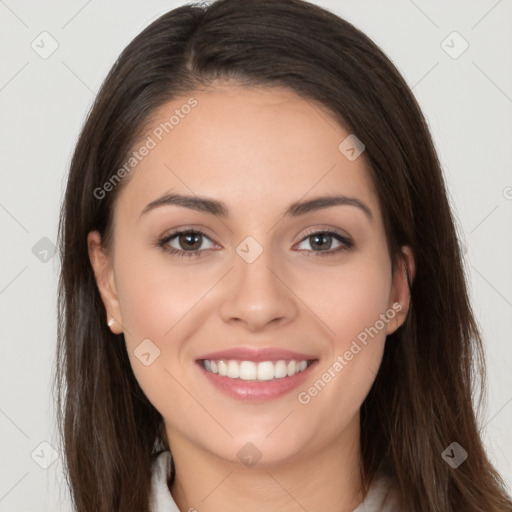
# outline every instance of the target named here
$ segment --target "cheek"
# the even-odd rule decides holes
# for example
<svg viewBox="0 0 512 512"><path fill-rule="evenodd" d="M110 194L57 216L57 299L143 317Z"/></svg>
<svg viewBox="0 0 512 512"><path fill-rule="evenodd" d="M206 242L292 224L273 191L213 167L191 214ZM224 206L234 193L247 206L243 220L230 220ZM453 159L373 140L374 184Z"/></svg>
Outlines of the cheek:
<svg viewBox="0 0 512 512"><path fill-rule="evenodd" d="M190 406L190 398L180 385L188 381L189 376L183 374L190 370L184 363L186 342L196 329L200 328L199 314L203 319L208 307L208 297L204 296L219 280L218 271L199 271L197 266L184 264L169 263L166 256L153 249L148 255L148 248L132 249L129 257L119 258L116 262L116 279L128 355L135 376L144 393L153 404L164 416L175 417ZM117 252L122 255L122 249Z"/></svg>
<svg viewBox="0 0 512 512"><path fill-rule="evenodd" d="M329 279L308 279L310 308L317 313L320 319L329 329L328 343L324 343L323 359L308 385L301 390L303 394L299 396L299 403L333 426L333 432L357 412L373 383L380 365L385 344L387 323L394 321L395 312L388 305L392 281L390 264L386 258L361 257L357 262L330 272Z"/></svg>
<svg viewBox="0 0 512 512"><path fill-rule="evenodd" d="M145 338L160 340L171 337L175 328L183 320L194 314L194 307L214 284L218 279L214 272L200 272L192 265L167 264L165 255L157 253L157 249L152 249L153 253L148 256L147 251L133 252L130 257L118 262L117 279L119 283L118 291L123 321L123 325L131 343L136 343Z"/></svg>
<svg viewBox="0 0 512 512"><path fill-rule="evenodd" d="M372 327L383 313L387 310L392 283L391 270L388 259L377 257L369 253L365 254L361 253L346 264L329 268L319 268L316 272L304 273L301 280L297 279L294 290L307 304L323 324L328 328L329 338L336 350L344 350L348 343L366 329Z"/></svg>

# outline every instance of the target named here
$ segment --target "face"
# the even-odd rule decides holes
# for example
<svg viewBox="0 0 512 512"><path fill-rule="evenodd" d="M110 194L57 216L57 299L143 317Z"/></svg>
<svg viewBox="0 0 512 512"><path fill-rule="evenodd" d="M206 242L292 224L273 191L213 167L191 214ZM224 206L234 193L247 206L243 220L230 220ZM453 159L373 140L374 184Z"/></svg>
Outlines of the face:
<svg viewBox="0 0 512 512"><path fill-rule="evenodd" d="M290 90L217 85L207 90L174 100L155 112L152 126L142 138L152 146L128 178L115 203L113 245L108 253L102 250L99 234L89 233L90 258L113 331L123 332L133 371L145 394L164 418L171 451L188 445L227 461L242 463L247 456L262 464L284 463L358 437L359 409L378 372L387 336L403 322L410 302L404 273L399 265L393 277L381 212L363 154L355 159L338 148L349 134L316 104L303 99ZM177 108L179 120L171 129L165 124ZM412 266L410 250L403 248ZM321 196L332 199L312 203Z"/></svg>

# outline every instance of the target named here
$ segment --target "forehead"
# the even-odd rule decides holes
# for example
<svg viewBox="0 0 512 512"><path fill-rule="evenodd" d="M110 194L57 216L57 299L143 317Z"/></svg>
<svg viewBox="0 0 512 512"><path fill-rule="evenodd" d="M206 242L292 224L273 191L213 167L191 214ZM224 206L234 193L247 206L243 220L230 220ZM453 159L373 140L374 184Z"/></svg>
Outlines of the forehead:
<svg viewBox="0 0 512 512"><path fill-rule="evenodd" d="M376 200L364 156L351 161L340 151L339 146L350 134L334 120L322 106L311 100L305 99L287 88L249 88L237 85L222 85L191 93L168 102L155 111L135 150L146 143L151 148L132 171L128 184L119 199L127 207L141 211L147 203L170 190L216 198L232 205L240 213L246 208L260 204L267 211L270 205L282 206L309 195L320 195L337 192L357 197L375 208Z"/></svg>

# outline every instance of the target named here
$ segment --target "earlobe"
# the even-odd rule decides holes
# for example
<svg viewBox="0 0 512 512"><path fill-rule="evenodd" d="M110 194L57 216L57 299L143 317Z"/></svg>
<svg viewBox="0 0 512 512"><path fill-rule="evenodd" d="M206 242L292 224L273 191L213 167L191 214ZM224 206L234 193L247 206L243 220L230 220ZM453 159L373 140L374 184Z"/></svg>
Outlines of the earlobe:
<svg viewBox="0 0 512 512"><path fill-rule="evenodd" d="M94 274L97 286L105 308L107 319L105 320L112 331L116 334L123 332L122 319L111 258L105 251L101 242L101 236L98 231L93 231L88 234L87 240L89 257Z"/></svg>
<svg viewBox="0 0 512 512"><path fill-rule="evenodd" d="M396 313L394 322L388 322L387 335L391 334L397 330L404 322L410 308L410 303L411 299L409 281L412 286L415 275L415 261L412 249L408 246L402 246L402 256L397 260L393 275L393 280L390 297L389 305Z"/></svg>

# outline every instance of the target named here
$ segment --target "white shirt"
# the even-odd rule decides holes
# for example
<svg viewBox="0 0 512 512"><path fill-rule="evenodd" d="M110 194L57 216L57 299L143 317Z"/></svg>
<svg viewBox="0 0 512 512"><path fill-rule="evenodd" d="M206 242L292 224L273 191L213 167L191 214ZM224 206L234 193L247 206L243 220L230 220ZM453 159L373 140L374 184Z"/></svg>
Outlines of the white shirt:
<svg viewBox="0 0 512 512"><path fill-rule="evenodd" d="M151 512L181 512L172 497L167 485L167 480L171 470L171 455L170 451L164 451L153 458L151 470L152 474L151 487L150 508ZM378 475L373 482L364 501L359 504L353 512L400 512L397 506L396 496L392 486L392 481L389 477L382 475Z"/></svg>

